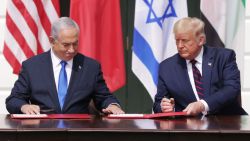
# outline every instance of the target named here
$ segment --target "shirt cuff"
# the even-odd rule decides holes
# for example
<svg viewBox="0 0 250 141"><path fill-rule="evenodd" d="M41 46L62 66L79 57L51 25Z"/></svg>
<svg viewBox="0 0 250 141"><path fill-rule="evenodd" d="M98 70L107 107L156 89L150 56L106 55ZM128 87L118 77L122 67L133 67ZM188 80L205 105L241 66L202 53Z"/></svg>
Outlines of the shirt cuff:
<svg viewBox="0 0 250 141"><path fill-rule="evenodd" d="M111 105L115 105L120 108L122 107L117 103L112 103L107 106L109 107Z"/></svg>
<svg viewBox="0 0 250 141"><path fill-rule="evenodd" d="M208 113L209 109L209 107L206 101L202 100L199 101L204 105L205 109L205 110L201 112L205 115L209 114Z"/></svg>

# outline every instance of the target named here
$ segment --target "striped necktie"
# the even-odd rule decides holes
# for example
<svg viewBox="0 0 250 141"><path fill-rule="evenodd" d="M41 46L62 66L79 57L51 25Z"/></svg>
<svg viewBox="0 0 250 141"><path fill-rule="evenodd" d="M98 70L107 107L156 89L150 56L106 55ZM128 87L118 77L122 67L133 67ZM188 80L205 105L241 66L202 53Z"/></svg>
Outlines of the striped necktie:
<svg viewBox="0 0 250 141"><path fill-rule="evenodd" d="M190 63L191 61L193 74L194 79L195 87L198 95L200 99L203 99L204 97L204 90L202 81L202 77L200 72L196 66L195 65L197 61L195 60L191 60Z"/></svg>

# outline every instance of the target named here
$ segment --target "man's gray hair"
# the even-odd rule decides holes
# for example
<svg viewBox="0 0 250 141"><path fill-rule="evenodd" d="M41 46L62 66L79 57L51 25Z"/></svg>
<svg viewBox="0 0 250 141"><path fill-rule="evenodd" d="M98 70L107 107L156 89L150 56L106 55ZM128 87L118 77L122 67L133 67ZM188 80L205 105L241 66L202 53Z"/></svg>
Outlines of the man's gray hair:
<svg viewBox="0 0 250 141"><path fill-rule="evenodd" d="M192 30L192 32L193 32L195 36L201 35L205 36L205 29L204 31L205 23L203 21L197 18L193 17L186 17L184 18L183 18L177 21L174 25L174 33L177 33L178 30Z"/></svg>
<svg viewBox="0 0 250 141"><path fill-rule="evenodd" d="M60 18L54 22L53 23L51 29L51 34L52 38L57 39L58 39L58 35L61 29L70 28L76 28L79 34L79 30L80 30L78 25L75 21L68 17L62 17Z"/></svg>

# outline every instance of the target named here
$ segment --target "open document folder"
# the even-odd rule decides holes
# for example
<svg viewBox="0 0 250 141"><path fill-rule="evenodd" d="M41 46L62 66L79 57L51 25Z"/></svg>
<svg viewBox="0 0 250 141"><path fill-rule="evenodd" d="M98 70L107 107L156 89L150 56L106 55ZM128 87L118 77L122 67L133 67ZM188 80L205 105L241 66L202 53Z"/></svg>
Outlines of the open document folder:
<svg viewBox="0 0 250 141"><path fill-rule="evenodd" d="M107 118L117 118L117 119L121 118L125 118L128 119L126 118L137 119L144 119L159 118L169 117L182 116L187 116L186 112L167 112L169 113L164 113L148 114L116 114L118 115L112 114L108 115Z"/></svg>
<svg viewBox="0 0 250 141"><path fill-rule="evenodd" d="M87 114L37 114L33 115L27 114L11 114L11 118L18 119L35 119L33 118L42 119L42 118L49 119L87 119L91 118L91 115Z"/></svg>

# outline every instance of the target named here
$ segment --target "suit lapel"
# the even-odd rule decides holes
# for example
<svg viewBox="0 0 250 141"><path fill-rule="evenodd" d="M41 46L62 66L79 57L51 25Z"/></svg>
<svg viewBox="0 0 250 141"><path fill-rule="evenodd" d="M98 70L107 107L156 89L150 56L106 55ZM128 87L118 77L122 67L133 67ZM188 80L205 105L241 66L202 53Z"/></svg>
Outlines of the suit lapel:
<svg viewBox="0 0 250 141"><path fill-rule="evenodd" d="M46 56L43 61L44 61L45 67L44 66L45 77L47 77L48 82L47 82L50 94L49 94L52 100L54 105L53 104L53 108L57 111L55 112L60 113L61 111L61 109L59 105L60 105L59 103L58 96L56 88L55 80L54 76L52 63L50 51L48 51L47 53L46 51Z"/></svg>
<svg viewBox="0 0 250 141"><path fill-rule="evenodd" d="M208 48L204 46L203 60L202 65L202 76L205 92L205 97L209 96L210 92L211 82L210 84L211 79L211 75L214 61L213 60L214 53Z"/></svg>
<svg viewBox="0 0 250 141"><path fill-rule="evenodd" d="M75 88L73 87L77 87L78 83L79 83L81 78L82 78L82 76L86 71L88 69L83 67L84 57L78 54L74 57L73 62L72 71L70 79L69 86L68 88L66 97L63 108L63 111L65 111L70 104L71 99L73 96Z"/></svg>
<svg viewBox="0 0 250 141"><path fill-rule="evenodd" d="M179 56L178 57L178 64L179 64L178 66L182 68L179 68L175 69L180 71L179 75L181 76L178 78L184 78L180 80L181 85L182 85L184 90L182 90L186 93L183 93L183 96L186 97L184 98L188 100L188 102L192 101L196 101L196 98L192 88L192 85L191 85L187 69L187 67L185 59L184 59Z"/></svg>

